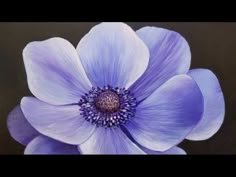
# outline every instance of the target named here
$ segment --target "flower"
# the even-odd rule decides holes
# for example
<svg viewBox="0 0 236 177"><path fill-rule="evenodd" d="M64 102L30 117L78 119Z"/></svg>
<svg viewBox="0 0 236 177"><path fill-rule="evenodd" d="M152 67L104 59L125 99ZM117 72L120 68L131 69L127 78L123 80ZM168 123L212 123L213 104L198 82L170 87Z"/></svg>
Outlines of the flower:
<svg viewBox="0 0 236 177"><path fill-rule="evenodd" d="M19 106L9 114L8 123L10 134L19 142L26 145L25 153L36 154L40 153L49 154L59 153L104 154L186 154L183 150L175 146L185 139L194 140L204 140L213 136L219 129L223 122L225 109L223 94L217 78L209 69L196 69L190 70L191 54L189 46L185 39L176 32L165 29L153 27L144 27L135 32L130 27L123 23L102 23L92 28L81 40L76 48L63 38L53 38L43 41L29 43L23 51L23 55L29 89L35 97L23 97ZM24 131L19 131L24 127Z"/></svg>

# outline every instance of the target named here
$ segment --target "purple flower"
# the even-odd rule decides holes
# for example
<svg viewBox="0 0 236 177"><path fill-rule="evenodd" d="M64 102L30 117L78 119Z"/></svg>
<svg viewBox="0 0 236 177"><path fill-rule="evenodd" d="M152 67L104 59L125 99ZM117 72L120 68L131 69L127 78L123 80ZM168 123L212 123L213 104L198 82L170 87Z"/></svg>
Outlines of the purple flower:
<svg viewBox="0 0 236 177"><path fill-rule="evenodd" d="M29 88L35 97L24 97L21 102L8 116L8 127L12 137L26 146L25 154L141 154L186 154L183 150L175 146L185 139L194 140L204 140L213 136L219 129L223 122L225 109L223 94L216 76L210 71L206 69L198 69L190 70L191 53L187 42L181 35L173 31L154 27L144 27L135 32L130 27L123 23L102 23L92 28L80 41L76 49L67 41L61 38L53 38L43 41L30 43L24 48L23 55Z"/></svg>

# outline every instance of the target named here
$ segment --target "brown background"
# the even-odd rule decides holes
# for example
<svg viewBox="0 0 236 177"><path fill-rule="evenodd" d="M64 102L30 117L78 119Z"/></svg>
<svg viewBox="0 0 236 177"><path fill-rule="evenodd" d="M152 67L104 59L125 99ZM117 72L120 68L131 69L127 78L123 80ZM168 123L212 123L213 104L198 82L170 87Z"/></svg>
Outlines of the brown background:
<svg viewBox="0 0 236 177"><path fill-rule="evenodd" d="M207 68L212 70L217 76L222 87L225 98L226 106L226 111L225 120L222 127L218 133L208 140L195 142L185 140L180 146L184 148L188 154L236 154L236 117L234 117L236 110L236 61L236 23L191 23L187 22L183 23L138 23L127 23L135 30L145 26L150 26L163 27L177 31L185 37L189 43L192 53L192 61L191 68ZM39 40L43 40L52 37L61 37L67 39L75 46L78 42L96 23L28 23L10 23L2 22L0 25L0 154L23 154L24 147L12 139L9 134L6 125L6 119L7 115L15 105L19 104L22 97L26 95L31 95L28 88L26 80L26 76L22 58L22 51L28 42Z"/></svg>

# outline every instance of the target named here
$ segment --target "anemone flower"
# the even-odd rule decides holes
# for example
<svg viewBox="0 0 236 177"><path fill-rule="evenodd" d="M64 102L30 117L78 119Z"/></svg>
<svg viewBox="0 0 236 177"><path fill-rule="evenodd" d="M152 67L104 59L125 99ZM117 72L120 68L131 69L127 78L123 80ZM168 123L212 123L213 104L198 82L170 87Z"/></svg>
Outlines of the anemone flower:
<svg viewBox="0 0 236 177"><path fill-rule="evenodd" d="M217 78L209 69L196 69L190 70L191 54L189 46L185 39L176 32L165 29L153 27L144 27L135 32L130 27L123 23L101 23L92 28L80 41L76 48L66 40L61 38L53 38L46 40L29 43L23 50L23 57L26 70L29 89L35 97L23 97L21 103L8 115L8 127L11 135L19 142L26 146L25 154L166 154L185 154L184 150L177 147L184 139L195 140L204 140L213 136L219 129L223 122L225 109L223 94Z"/></svg>

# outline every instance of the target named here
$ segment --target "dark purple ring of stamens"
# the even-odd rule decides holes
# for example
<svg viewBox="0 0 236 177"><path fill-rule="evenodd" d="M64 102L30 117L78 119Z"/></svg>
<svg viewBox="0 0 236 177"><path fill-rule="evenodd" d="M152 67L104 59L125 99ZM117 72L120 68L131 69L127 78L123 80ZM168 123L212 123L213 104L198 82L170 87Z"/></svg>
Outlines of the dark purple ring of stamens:
<svg viewBox="0 0 236 177"><path fill-rule="evenodd" d="M99 127L119 127L119 126L124 124L134 116L135 114L137 102L132 93L124 88L113 87L109 86L104 86L103 88L99 87L95 88L96 87L92 87L92 88L89 92L82 96L79 102L80 110L81 114L85 119L86 120Z"/></svg>

